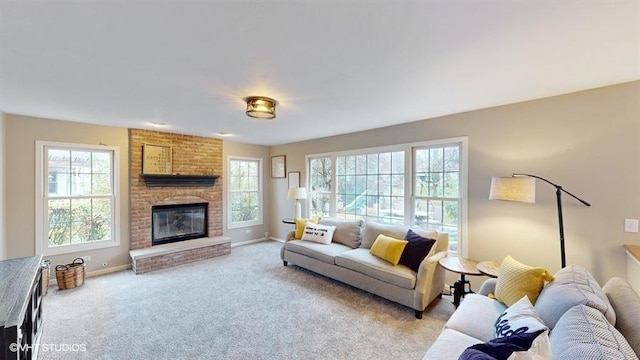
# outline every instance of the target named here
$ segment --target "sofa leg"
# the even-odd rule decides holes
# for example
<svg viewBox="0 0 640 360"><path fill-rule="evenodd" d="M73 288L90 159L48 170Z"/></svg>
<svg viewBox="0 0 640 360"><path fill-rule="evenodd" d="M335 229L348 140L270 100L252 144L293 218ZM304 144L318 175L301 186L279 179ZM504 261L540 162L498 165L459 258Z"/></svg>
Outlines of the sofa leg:
<svg viewBox="0 0 640 360"><path fill-rule="evenodd" d="M418 319L422 319L423 315L423 311L415 310L415 317Z"/></svg>
<svg viewBox="0 0 640 360"><path fill-rule="evenodd" d="M283 260L283 265L286 267L288 264L288 262Z"/></svg>

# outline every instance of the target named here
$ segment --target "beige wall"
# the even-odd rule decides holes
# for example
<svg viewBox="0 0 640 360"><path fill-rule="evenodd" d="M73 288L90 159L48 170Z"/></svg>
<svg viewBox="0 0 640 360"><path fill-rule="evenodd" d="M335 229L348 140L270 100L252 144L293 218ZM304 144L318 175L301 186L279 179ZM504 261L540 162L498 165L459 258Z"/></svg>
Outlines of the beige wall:
<svg viewBox="0 0 640 360"><path fill-rule="evenodd" d="M228 160L229 156L235 156L257 158L263 159L263 177L264 181L263 204L267 204L269 199L270 170L269 146L253 145L224 140L223 143L223 171L222 173L223 189L228 189ZM270 214L268 205L263 208L263 225L232 229L227 228L228 211L227 206L228 195L225 190L223 193L223 235L232 238L232 243L237 243L264 238L265 232L269 232L269 224Z"/></svg>
<svg viewBox="0 0 640 360"><path fill-rule="evenodd" d="M7 258L6 253L6 239L5 216L5 180L4 182L5 174L4 168L5 148L6 141L5 136L5 114L0 110L0 260L3 260Z"/></svg>
<svg viewBox="0 0 640 360"><path fill-rule="evenodd" d="M265 225L242 229L226 229L226 196L224 206L223 233L238 242L261 238L267 230L273 238L283 238L292 227L281 222L282 218L292 217L293 204L286 199L287 179L270 179L270 155L287 155L287 172L300 171L305 179L305 155L463 136L468 136L469 152L468 195L468 256L480 260L499 260L509 254L526 263L540 265L554 271L560 267L556 206L553 187L539 182L536 205L491 201L487 200L491 177L519 172L532 173L552 180L591 203L592 207L585 207L563 195L567 257L568 263L581 264L592 270L600 282L613 275L625 277L625 256L621 244L640 244L639 234L623 233L623 218L640 218L640 81L539 100L475 111L385 128L273 147L268 147L223 141L223 180L226 184L228 155L264 158L265 200ZM87 270L96 270L105 260L112 266L129 264L129 203L126 191L128 158L127 129L114 128L10 115L5 115L3 147L0 152L0 186L4 181L4 217L0 206L0 231L4 220L7 258L33 255L35 249L34 236L35 140L112 144L121 148L122 216L121 247L94 251ZM53 258L55 264L67 262L81 253Z"/></svg>
<svg viewBox="0 0 640 360"><path fill-rule="evenodd" d="M567 262L584 265L591 270L600 282L612 276L626 277L624 243L640 244L640 236L623 232L623 219L640 217L640 82L629 83L528 102L480 110L379 129L273 147L271 155L286 154L288 171L302 171L305 179L304 155L464 136L468 136L468 256L478 260L500 260L509 254L523 262L543 266L554 272L560 268L558 230L554 188L538 181L537 201L535 205L520 203L488 201L491 176L508 176L515 172L536 174L555 182L593 205L587 208L567 196L563 196ZM280 218L289 217L290 205L286 198L286 181L273 180L271 184L271 228L274 236L282 238L290 228L280 222Z"/></svg>
<svg viewBox="0 0 640 360"><path fill-rule="evenodd" d="M107 262L109 267L128 265L129 237L128 152L128 134L126 129L35 118L6 114L5 119L6 142L5 171L4 180L6 184L5 219L7 234L7 254L9 258L31 256L35 254L35 197L35 140L91 144L103 144L120 147L120 209L121 241L119 246L110 248L50 257L53 265L68 263L78 256L91 255L91 259L87 264L87 271L102 270L102 263Z"/></svg>
<svg viewBox="0 0 640 360"><path fill-rule="evenodd" d="M120 147L121 161L120 175L121 179L121 243L118 247L51 257L53 265L67 263L77 256L91 255L91 260L87 265L88 271L102 270L102 262L108 262L108 267L125 266L129 264L128 250L130 245L129 222L130 205L128 192L129 184L129 167L128 134L127 129L99 126L70 122L28 117L8 114L5 121L0 117L0 139L4 128L7 136L0 151L0 186L5 182L7 190L5 198L0 204L0 230L4 230L3 223L7 224L6 231L7 247L6 257L11 258L30 256L35 253L35 234L34 230L35 214L35 140L96 144L101 143ZM263 158L265 187L264 198L265 203L269 198L269 172L270 158L269 147L227 141L223 141L223 169L222 174L223 188L226 188L228 155ZM269 208L265 206L263 225L236 229L227 229L226 193L224 193L223 214L223 234L232 238L234 244L263 238L265 233L269 231ZM4 203L11 212L2 212ZM12 155L3 157L2 151ZM0 241L4 232L0 231ZM2 171L4 164L7 171Z"/></svg>

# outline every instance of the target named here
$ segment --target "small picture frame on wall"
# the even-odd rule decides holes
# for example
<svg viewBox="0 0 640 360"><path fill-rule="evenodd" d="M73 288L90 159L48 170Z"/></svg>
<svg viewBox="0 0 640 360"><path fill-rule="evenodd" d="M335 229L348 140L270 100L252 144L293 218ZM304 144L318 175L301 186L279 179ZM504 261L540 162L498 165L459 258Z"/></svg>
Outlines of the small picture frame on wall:
<svg viewBox="0 0 640 360"><path fill-rule="evenodd" d="M271 177L274 178L285 178L286 176L286 156L284 155L279 155L277 156L272 156L271 159Z"/></svg>
<svg viewBox="0 0 640 360"><path fill-rule="evenodd" d="M289 172L288 175L288 187L289 189L294 188L299 188L300 186L300 172Z"/></svg>
<svg viewBox="0 0 640 360"><path fill-rule="evenodd" d="M149 174L172 174L172 150L171 146L163 145L144 144L142 151L143 156L142 163L142 173L146 175Z"/></svg>

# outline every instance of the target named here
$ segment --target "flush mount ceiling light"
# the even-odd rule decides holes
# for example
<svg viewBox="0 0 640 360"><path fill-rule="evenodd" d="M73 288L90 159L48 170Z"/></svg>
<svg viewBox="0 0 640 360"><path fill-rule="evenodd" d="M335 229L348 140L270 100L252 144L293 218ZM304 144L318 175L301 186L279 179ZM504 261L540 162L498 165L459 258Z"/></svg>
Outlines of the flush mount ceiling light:
<svg viewBox="0 0 640 360"><path fill-rule="evenodd" d="M272 119L276 117L275 110L278 101L267 97L257 96L252 96L244 99L247 105L246 114L251 117L261 119Z"/></svg>

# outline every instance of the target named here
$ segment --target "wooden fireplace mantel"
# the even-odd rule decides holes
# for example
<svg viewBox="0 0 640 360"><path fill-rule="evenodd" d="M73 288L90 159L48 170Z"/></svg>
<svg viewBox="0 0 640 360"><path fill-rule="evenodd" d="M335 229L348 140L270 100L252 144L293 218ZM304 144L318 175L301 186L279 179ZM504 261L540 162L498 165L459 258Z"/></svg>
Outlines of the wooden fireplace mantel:
<svg viewBox="0 0 640 360"><path fill-rule="evenodd" d="M142 174L140 175L144 180L147 187L161 187L166 186L185 187L208 186L214 186L216 181L219 177L219 175L194 175L172 174Z"/></svg>

